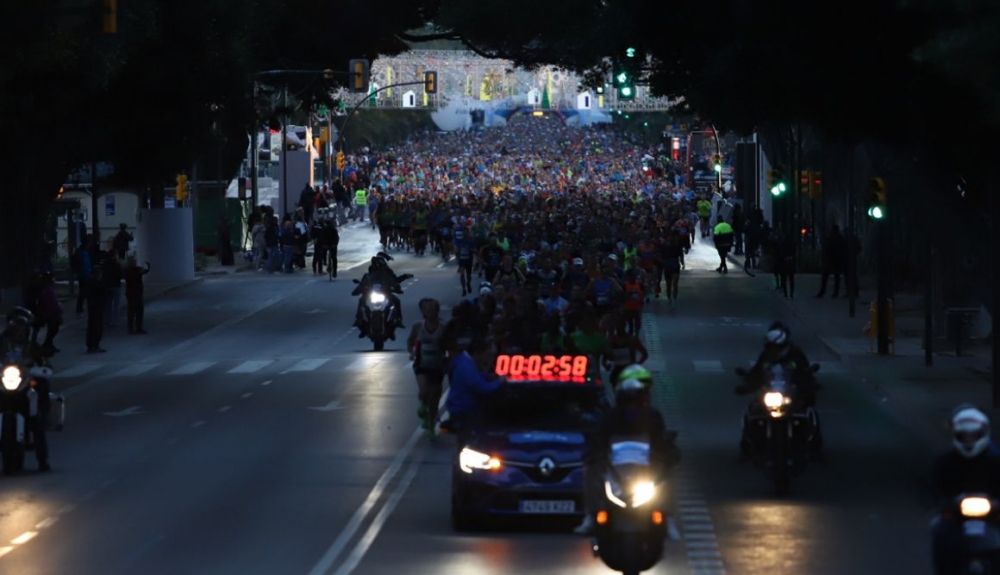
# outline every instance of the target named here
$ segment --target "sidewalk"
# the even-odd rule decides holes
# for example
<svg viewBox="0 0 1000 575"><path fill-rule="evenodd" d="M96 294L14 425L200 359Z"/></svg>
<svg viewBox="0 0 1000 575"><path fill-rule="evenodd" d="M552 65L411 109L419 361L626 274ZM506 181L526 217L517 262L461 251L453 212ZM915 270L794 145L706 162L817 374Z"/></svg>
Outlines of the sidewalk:
<svg viewBox="0 0 1000 575"><path fill-rule="evenodd" d="M923 319L922 298L913 294L901 293L896 295L896 341L893 355L881 356L874 353L874 342L862 331L869 318L869 303L875 296L875 288L863 279L854 319L849 317L847 298L830 298L831 283L825 298L816 298L820 283L820 275L796 275L796 298L784 301L798 325L791 326L794 334L811 333L857 377L856 382L904 425L934 444L940 443L947 435L948 423L952 410L961 403L972 403L987 411L994 418L1000 417L1000 410L992 409L991 364L989 341L964 346L962 356L956 358L953 345L939 340L934 342L933 366L925 366L923 343ZM772 274L760 274L755 281L772 283ZM780 292L774 292L774 297L781 298Z"/></svg>

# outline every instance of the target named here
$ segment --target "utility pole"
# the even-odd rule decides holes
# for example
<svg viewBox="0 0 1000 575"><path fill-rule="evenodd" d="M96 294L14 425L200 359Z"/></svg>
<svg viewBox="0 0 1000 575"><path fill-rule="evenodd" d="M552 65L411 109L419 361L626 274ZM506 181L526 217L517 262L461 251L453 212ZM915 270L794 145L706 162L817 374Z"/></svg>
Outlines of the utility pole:
<svg viewBox="0 0 1000 575"><path fill-rule="evenodd" d="M251 132L250 159L251 183L251 204L253 209L257 208L259 201L258 189L259 185L258 178L258 156L257 141L260 130L257 114L256 98L257 96L257 82L255 78L252 84L251 102L253 111L253 124Z"/></svg>
<svg viewBox="0 0 1000 575"><path fill-rule="evenodd" d="M924 314L925 312L924 325L924 353L925 365L929 367L933 365L933 287L935 275L935 251L933 245L933 231L934 227L932 223L930 213L926 214L926 269Z"/></svg>
<svg viewBox="0 0 1000 575"><path fill-rule="evenodd" d="M90 165L91 179L91 212L92 234L96 245L100 250L100 230L98 218L98 198L97 175L97 168L96 161L91 161Z"/></svg>
<svg viewBox="0 0 1000 575"><path fill-rule="evenodd" d="M287 212L288 193L287 186L287 167L288 161L287 150L287 133L289 120L287 99L288 95L288 84L286 82L283 88L282 99L282 131L281 138L282 148L281 152L282 172L282 178L279 196L281 201L280 218Z"/></svg>

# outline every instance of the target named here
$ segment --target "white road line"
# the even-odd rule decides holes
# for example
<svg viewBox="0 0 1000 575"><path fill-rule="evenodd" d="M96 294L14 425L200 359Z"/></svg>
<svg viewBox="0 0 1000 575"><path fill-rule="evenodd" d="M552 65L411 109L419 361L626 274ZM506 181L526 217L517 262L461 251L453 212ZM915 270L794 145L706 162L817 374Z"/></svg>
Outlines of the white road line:
<svg viewBox="0 0 1000 575"><path fill-rule="evenodd" d="M281 373L285 374L296 372L305 372L312 371L320 367L331 360L329 358L318 358L314 359L305 359L301 360Z"/></svg>
<svg viewBox="0 0 1000 575"><path fill-rule="evenodd" d="M166 375L193 375L201 372L216 364L218 362L210 361L203 361L199 362L192 362L181 366Z"/></svg>
<svg viewBox="0 0 1000 575"><path fill-rule="evenodd" d="M721 361L717 360L694 360L692 361L695 371L701 373L723 373L724 371Z"/></svg>
<svg viewBox="0 0 1000 575"><path fill-rule="evenodd" d="M393 512L419 470L420 462L415 458L410 464L405 475L400 481L391 495L345 561L335 573L335 575L349 575L359 564L368 550L374 542L386 522Z"/></svg>
<svg viewBox="0 0 1000 575"><path fill-rule="evenodd" d="M57 513L64 515L69 513L76 509L76 504L71 503L65 505L59 509Z"/></svg>
<svg viewBox="0 0 1000 575"><path fill-rule="evenodd" d="M708 549L716 550L718 549L718 545L713 536L712 540L694 541L694 540L685 542L685 546L689 549L696 550L698 549L703 550L710 550Z"/></svg>
<svg viewBox="0 0 1000 575"><path fill-rule="evenodd" d="M31 540L38 535L38 531L26 531L11 540L11 544L16 545L21 545Z"/></svg>
<svg viewBox="0 0 1000 575"><path fill-rule="evenodd" d="M45 529L53 525L58 521L58 516L54 517L48 517L36 524L35 529L40 530Z"/></svg>
<svg viewBox="0 0 1000 575"><path fill-rule="evenodd" d="M716 542L716 537L713 531L712 533L686 533L683 538L687 541L711 541Z"/></svg>
<svg viewBox="0 0 1000 575"><path fill-rule="evenodd" d="M138 364L130 365L111 375L111 377L134 377L150 371L160 365L159 363L140 363Z"/></svg>
<svg viewBox="0 0 1000 575"><path fill-rule="evenodd" d="M0 557L2 557L14 550L14 546L2 546L4 547L0 547Z"/></svg>
<svg viewBox="0 0 1000 575"><path fill-rule="evenodd" d="M348 523L310 572L310 575L323 575L330 569L334 562L348 544L360 527L366 516L370 513L390 482L395 478L406 459L412 451L422 434L422 429L418 427L376 483L366 498L352 516Z"/></svg>
<svg viewBox="0 0 1000 575"><path fill-rule="evenodd" d="M269 386L272 382L272 380L268 380L261 382L260 386Z"/></svg>
<svg viewBox="0 0 1000 575"><path fill-rule="evenodd" d="M247 392L241 395L242 400L243 399L247 399L253 396L255 394L252 392Z"/></svg>
<svg viewBox="0 0 1000 575"><path fill-rule="evenodd" d="M232 374L245 374L254 373L273 363L273 360L248 360L229 370L227 373Z"/></svg>
<svg viewBox="0 0 1000 575"><path fill-rule="evenodd" d="M190 426L193 428L197 428L202 426L206 423L204 420L200 420L195 422Z"/></svg>
<svg viewBox="0 0 1000 575"><path fill-rule="evenodd" d="M101 368L104 364L84 363L75 366L64 371L56 371L55 375L60 378L79 377L88 374Z"/></svg>
<svg viewBox="0 0 1000 575"><path fill-rule="evenodd" d="M220 407L218 410L219 413L225 413L231 410L231 406L227 405Z"/></svg>

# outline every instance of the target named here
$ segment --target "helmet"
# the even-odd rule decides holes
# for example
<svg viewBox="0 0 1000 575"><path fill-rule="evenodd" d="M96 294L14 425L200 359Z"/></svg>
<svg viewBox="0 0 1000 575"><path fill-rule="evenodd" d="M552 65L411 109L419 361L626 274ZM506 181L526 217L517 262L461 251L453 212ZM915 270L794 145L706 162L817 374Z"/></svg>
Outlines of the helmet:
<svg viewBox="0 0 1000 575"><path fill-rule="evenodd" d="M577 257L572 260L572 264L575 266L583 266L584 262L582 258L578 257Z"/></svg>
<svg viewBox="0 0 1000 575"><path fill-rule="evenodd" d="M635 380L647 387L651 387L653 381L651 372L640 364L631 364L623 369L618 376L618 380L619 386L624 385L625 381Z"/></svg>
<svg viewBox="0 0 1000 575"><path fill-rule="evenodd" d="M9 311L6 317L8 324L13 323L19 323L28 326L32 325L34 321L34 316L30 310L22 306L16 306Z"/></svg>
<svg viewBox="0 0 1000 575"><path fill-rule="evenodd" d="M491 294L493 290L491 282L487 281L482 281L479 287L479 291L480 295L487 295Z"/></svg>
<svg viewBox="0 0 1000 575"><path fill-rule="evenodd" d="M970 405L963 405L956 409L953 415L951 424L954 438L952 443L961 455L967 458L973 458L983 453L990 444L990 425L989 418L980 410Z"/></svg>
<svg viewBox="0 0 1000 575"><path fill-rule="evenodd" d="M29 369L29 374L32 378L47 379L52 379L53 371L50 367L46 366L35 366Z"/></svg>
<svg viewBox="0 0 1000 575"><path fill-rule="evenodd" d="M766 342L770 344L779 345L784 345L790 338L790 331L781 321L775 321L770 325L766 334Z"/></svg>
<svg viewBox="0 0 1000 575"><path fill-rule="evenodd" d="M642 381L635 379L626 379L619 384L616 393L616 405L624 405L630 403L636 403L644 400L646 396L646 388Z"/></svg>

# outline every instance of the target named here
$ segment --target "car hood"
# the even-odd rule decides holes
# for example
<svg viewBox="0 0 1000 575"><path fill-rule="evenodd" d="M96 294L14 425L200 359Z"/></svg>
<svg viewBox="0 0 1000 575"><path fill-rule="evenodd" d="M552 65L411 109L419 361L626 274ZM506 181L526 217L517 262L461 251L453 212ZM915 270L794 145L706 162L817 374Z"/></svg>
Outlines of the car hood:
<svg viewBox="0 0 1000 575"><path fill-rule="evenodd" d="M495 431L479 434L470 439L468 446L479 451L500 455L507 462L521 462L533 465L541 458L549 457L559 464L578 463L582 462L586 446L585 435L580 431L520 430L516 431Z"/></svg>

